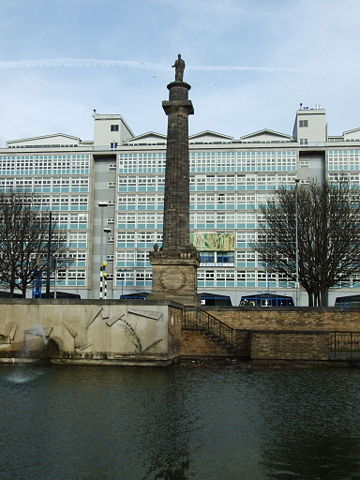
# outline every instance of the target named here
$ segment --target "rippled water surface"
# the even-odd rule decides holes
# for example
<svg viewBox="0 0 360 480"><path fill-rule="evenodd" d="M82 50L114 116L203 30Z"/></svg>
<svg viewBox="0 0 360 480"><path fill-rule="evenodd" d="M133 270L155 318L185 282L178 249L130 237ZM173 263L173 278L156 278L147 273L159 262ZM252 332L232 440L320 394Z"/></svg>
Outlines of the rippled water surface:
<svg viewBox="0 0 360 480"><path fill-rule="evenodd" d="M264 479L329 480L360 479L360 370L266 370L190 369L176 368L164 369L69 367L0 367L0 479L19 480L152 480L156 479L175 480L191 479L202 480L260 480Z"/></svg>

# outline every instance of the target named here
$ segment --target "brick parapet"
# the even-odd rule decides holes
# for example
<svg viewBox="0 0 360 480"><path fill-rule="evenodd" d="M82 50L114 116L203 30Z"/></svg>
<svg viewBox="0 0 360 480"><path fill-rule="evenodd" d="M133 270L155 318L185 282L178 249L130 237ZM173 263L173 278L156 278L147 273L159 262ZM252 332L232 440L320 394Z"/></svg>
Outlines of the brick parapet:
<svg viewBox="0 0 360 480"><path fill-rule="evenodd" d="M233 328L253 330L290 330L335 331L360 331L360 310L321 309L303 308L301 309L205 309L209 313Z"/></svg>

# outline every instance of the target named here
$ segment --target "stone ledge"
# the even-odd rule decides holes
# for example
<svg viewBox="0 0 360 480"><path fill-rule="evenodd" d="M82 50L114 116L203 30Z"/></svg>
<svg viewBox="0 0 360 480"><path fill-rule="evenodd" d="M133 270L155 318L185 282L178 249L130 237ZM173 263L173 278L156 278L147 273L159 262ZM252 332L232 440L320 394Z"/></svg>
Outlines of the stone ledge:
<svg viewBox="0 0 360 480"><path fill-rule="evenodd" d="M0 305L50 305L97 305L101 306L108 305L121 305L142 306L146 305L165 306L172 306L182 308L181 304L175 300L161 299L151 301L147 300L132 300L126 299L122 300L112 299L107 300L93 299L53 299L34 299L12 298L0 298Z"/></svg>

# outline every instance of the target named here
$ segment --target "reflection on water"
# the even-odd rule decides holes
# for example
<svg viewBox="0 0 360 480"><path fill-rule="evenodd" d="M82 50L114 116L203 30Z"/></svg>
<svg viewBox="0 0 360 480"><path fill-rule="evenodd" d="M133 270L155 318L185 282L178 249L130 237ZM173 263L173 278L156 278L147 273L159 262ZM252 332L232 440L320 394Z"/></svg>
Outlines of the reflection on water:
<svg viewBox="0 0 360 480"><path fill-rule="evenodd" d="M19 384L28 383L34 381L39 377L46 373L46 369L44 367L22 364L20 364L15 367L12 367L9 373L4 379L10 383Z"/></svg>
<svg viewBox="0 0 360 480"><path fill-rule="evenodd" d="M45 367L21 367L0 367L0 398L1 418L0 441L0 478L15 480L25 479L50 480L206 480L261 480L265 479L282 480L350 480L360 478L360 370L281 370L251 371L216 369L143 369L139 368Z"/></svg>

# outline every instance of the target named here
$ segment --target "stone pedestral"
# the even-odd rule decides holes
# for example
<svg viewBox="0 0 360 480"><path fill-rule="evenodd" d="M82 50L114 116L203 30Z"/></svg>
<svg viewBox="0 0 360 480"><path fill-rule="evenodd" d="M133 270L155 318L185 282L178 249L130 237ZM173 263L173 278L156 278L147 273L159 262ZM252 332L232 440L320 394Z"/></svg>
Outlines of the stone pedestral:
<svg viewBox="0 0 360 480"><path fill-rule="evenodd" d="M152 292L147 299L151 300L172 300L183 304L184 305L194 306L199 304L199 299L197 293L197 269L199 265L199 259L196 250L190 247L187 251L181 251L171 250L166 252L160 251L154 252L150 252L150 261L152 265L153 276L152 285Z"/></svg>

